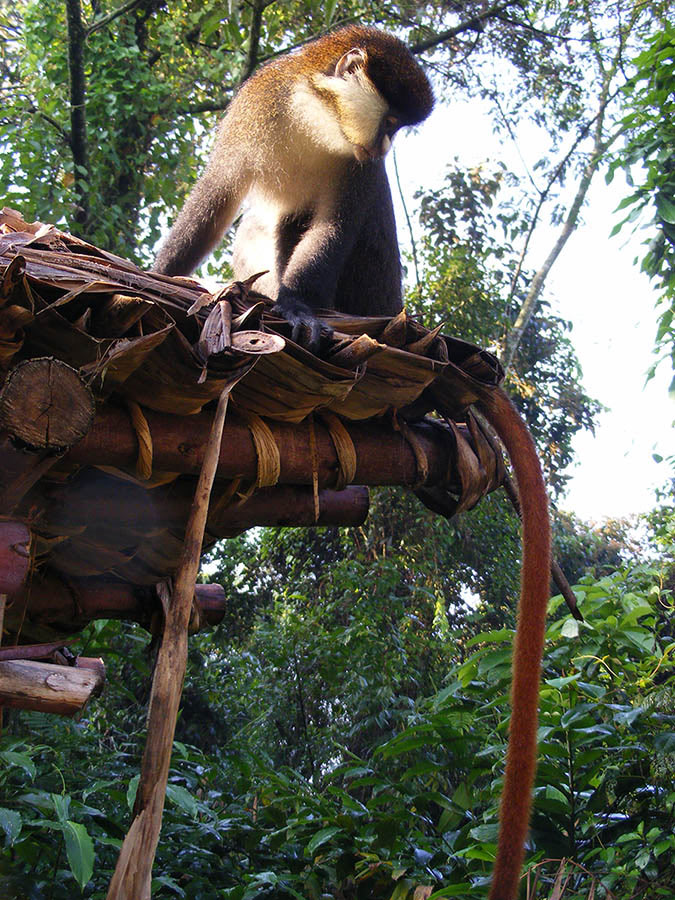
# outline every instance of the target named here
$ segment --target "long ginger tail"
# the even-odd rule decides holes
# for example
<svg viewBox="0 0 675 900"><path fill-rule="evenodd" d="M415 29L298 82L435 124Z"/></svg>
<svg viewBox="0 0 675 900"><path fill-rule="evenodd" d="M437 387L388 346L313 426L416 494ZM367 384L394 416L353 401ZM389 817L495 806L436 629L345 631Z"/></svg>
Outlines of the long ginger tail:
<svg viewBox="0 0 675 900"><path fill-rule="evenodd" d="M512 709L507 757L500 812L497 854L488 900L513 900L517 896L531 807L531 799L536 767L539 688L549 590L551 544L547 494L537 453L527 427L504 392L500 389L483 398L480 408L506 447L518 483L522 513L522 543L523 549L521 591L513 652L511 697Z"/></svg>

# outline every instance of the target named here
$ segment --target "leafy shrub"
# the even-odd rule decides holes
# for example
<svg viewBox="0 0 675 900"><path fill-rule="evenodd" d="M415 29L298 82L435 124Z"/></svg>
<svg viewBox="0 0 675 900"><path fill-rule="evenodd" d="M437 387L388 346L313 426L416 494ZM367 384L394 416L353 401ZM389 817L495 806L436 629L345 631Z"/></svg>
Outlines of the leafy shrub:
<svg viewBox="0 0 675 900"><path fill-rule="evenodd" d="M424 897L485 896L495 850L497 810L508 724L511 632L505 628L471 638L466 658L450 666L444 685L430 696L418 697L395 732L366 755L357 756L340 745L331 729L319 770L309 777L273 758L279 747L263 745L265 729L241 730L223 751L206 753L176 742L162 837L155 870L155 897L261 899L266 898L419 900ZM634 567L576 589L587 621L580 624L560 614L561 598L553 600L541 698L540 755L531 832L529 898L549 897L554 881L565 900L587 898L671 897L675 888L675 753L673 649L668 622L673 603L654 570ZM8 734L1 740L1 822L6 842L0 854L0 881L6 897L72 897L75 880L87 897L104 897L134 796L139 747L123 737L114 718L105 737L100 730L106 710L100 709L95 729L89 722L43 727L41 743ZM302 631L302 616L293 616L293 642L277 641L274 677L278 679ZM356 640L353 620L323 637L324 641ZM43 719L23 714L26 730ZM316 636L316 621L308 616L305 624Z"/></svg>

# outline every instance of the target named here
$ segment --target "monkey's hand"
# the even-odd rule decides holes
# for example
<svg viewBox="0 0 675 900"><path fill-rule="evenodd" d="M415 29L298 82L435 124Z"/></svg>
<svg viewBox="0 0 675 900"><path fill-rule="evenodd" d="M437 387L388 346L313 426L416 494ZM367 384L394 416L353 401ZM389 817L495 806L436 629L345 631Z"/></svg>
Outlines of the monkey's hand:
<svg viewBox="0 0 675 900"><path fill-rule="evenodd" d="M280 315L288 321L292 328L292 340L314 353L319 349L322 333L330 338L333 330L322 324L308 305L292 292L282 288L279 293L277 301L272 308L272 312Z"/></svg>

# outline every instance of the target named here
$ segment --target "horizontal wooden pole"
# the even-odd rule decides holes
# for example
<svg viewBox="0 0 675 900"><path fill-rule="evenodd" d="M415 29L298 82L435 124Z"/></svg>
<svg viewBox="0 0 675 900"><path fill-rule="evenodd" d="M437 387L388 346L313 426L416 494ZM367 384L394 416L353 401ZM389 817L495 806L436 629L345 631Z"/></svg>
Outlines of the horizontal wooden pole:
<svg viewBox="0 0 675 900"><path fill-rule="evenodd" d="M84 669L94 671L100 679L102 685L105 679L105 664L102 658L99 657L95 658L78 656L75 660L75 668L80 669Z"/></svg>
<svg viewBox="0 0 675 900"><path fill-rule="evenodd" d="M26 577L30 560L30 533L27 527L23 522L9 520L0 522L0 594L10 595L19 589Z"/></svg>
<svg viewBox="0 0 675 900"><path fill-rule="evenodd" d="M17 510L17 515L29 515L36 503L40 502L41 512L35 528L46 528L58 533L60 528L86 527L99 519L104 509L107 530L120 531L127 527L149 531L165 528L183 532L194 494L194 479L180 478L171 484L148 491L138 485L117 480L97 471L87 470L67 484L52 483L38 486L24 498ZM218 492L209 514L208 533L212 538L228 537L254 526L286 525L291 526L332 525L359 526L368 514L368 491L364 486L354 485L342 491L319 490L319 519L315 521L314 495L311 488L301 485L278 485L274 487L260 489L244 502L238 503L236 497L221 510L218 506Z"/></svg>
<svg viewBox="0 0 675 900"><path fill-rule="evenodd" d="M90 698L102 688L104 679L99 668L64 666L26 660L0 661L0 706L48 712L66 716L71 716L82 710Z"/></svg>
<svg viewBox="0 0 675 900"><path fill-rule="evenodd" d="M45 576L37 572L31 583L30 593L25 599L21 594L12 599L21 611L25 607L27 619L31 622L69 630L83 628L88 622L98 619L119 619L137 622L146 628L150 627L153 616L160 612L161 606L154 585L136 585L104 577L69 578ZM228 601L223 587L216 583L195 585L195 598L199 611L199 619L204 628L217 625L225 615ZM64 637L60 643L42 645L47 651L42 653L39 644L32 653L30 646L6 647L0 648L0 658L41 658L64 644L69 644L78 637Z"/></svg>
<svg viewBox="0 0 675 900"><path fill-rule="evenodd" d="M369 512L369 493L365 486L351 485L340 491L318 490L318 519L316 514L314 493L311 488L300 485L280 485L259 489L245 503L228 505L221 513L214 509L209 513L207 528L210 534L219 537L226 537L254 526L334 526L357 527L363 524Z"/></svg>
<svg viewBox="0 0 675 900"><path fill-rule="evenodd" d="M66 642L63 640L57 642L34 644L26 644L14 646L6 646L0 647L0 661L9 660L38 660L47 659L65 646ZM67 642L76 641L80 638L76 636L71 639Z"/></svg>
<svg viewBox="0 0 675 900"><path fill-rule="evenodd" d="M205 584L196 584L195 589L195 594L196 600L199 606L201 618L204 623L204 627L213 627L221 622L225 614L229 600L222 585L215 583L207 583Z"/></svg>
<svg viewBox="0 0 675 900"><path fill-rule="evenodd" d="M182 535L194 492L194 479L182 476L174 483L147 491L138 485L113 478L97 470L86 469L68 483L40 483L24 498L18 512L24 511L27 518L38 508L41 514L33 523L35 528L58 534L60 529L80 531L99 521L104 509L106 533L116 540L121 535L149 533L160 546L167 531ZM24 618L34 626L49 626L57 633L68 634L97 618L117 618L135 621L148 628L159 607L153 586L133 585L105 576L82 577L55 575L43 566L34 573L28 589L24 588L11 595L6 615L6 628L10 644ZM273 525L309 526L316 525L358 526L365 521L368 511L368 488L354 484L342 491L318 490L319 518L315 522L315 498L311 486L278 485L261 489L240 504L235 497L220 510L217 494L208 519L209 544L254 526ZM202 628L218 624L224 616L227 600L221 585L197 585L195 592L200 614L198 620ZM171 574L170 559L163 575Z"/></svg>
<svg viewBox="0 0 675 900"><path fill-rule="evenodd" d="M370 422L344 422L355 446L357 461L354 483L366 485L416 485L420 479L414 450L400 431L396 431L389 423L381 424ZM212 418L210 413L179 417L144 410L151 431L153 448L153 468L158 471L197 473L200 468ZM117 466L133 469L138 451L137 437L126 411L109 406L100 409L89 432L66 456L65 463ZM306 422L296 425L267 421L280 453L280 484L311 484L313 479L310 425ZM255 479L257 472L257 455L249 428L232 413L226 422L216 475L220 478L236 478ZM428 473L424 483L431 485L443 482L448 474L448 443L441 430L422 422L409 426L427 458ZM328 487L335 485L339 467L336 452L328 430L317 417L315 421L316 455L319 486Z"/></svg>

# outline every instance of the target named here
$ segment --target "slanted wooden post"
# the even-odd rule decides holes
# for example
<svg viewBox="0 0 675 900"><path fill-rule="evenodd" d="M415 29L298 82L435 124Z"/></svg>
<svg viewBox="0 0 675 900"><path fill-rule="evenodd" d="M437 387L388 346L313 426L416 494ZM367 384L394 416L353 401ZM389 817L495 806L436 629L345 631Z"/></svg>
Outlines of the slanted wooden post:
<svg viewBox="0 0 675 900"><path fill-rule="evenodd" d="M134 810L134 818L125 838L107 896L107 900L149 900L151 893L151 873L160 833L172 746L187 660L187 634L196 578L198 573L211 489L214 481L228 402L231 388L226 388L220 398L187 526L181 562L177 573L173 592L167 605L165 627L155 666L148 718L147 738Z"/></svg>
<svg viewBox="0 0 675 900"><path fill-rule="evenodd" d="M164 630L156 661L149 707L147 737L134 809L134 818L123 843L107 896L107 900L150 900L152 868L160 833L173 740L186 667L188 628L205 531L211 492L217 469L230 393L235 385L254 363L253 358L248 366L237 371L220 395L209 438L205 446L203 462L186 529L182 555L171 596L166 598ZM219 315L220 329L210 338L214 344L228 346L230 339L231 307L228 301L220 300L215 308Z"/></svg>

